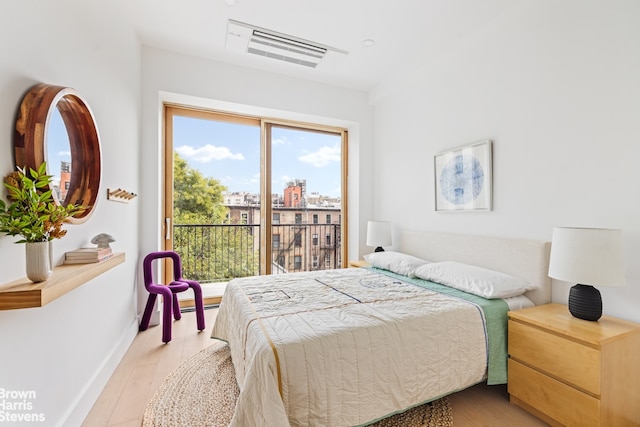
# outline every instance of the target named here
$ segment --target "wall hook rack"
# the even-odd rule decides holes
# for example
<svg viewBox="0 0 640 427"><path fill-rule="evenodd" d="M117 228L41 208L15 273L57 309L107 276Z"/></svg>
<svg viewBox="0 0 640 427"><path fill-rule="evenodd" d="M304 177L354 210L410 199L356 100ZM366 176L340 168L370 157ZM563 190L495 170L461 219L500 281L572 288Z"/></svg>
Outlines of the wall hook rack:
<svg viewBox="0 0 640 427"><path fill-rule="evenodd" d="M107 189L107 199L118 202L127 203L134 198L137 197L137 194L119 188L117 189Z"/></svg>

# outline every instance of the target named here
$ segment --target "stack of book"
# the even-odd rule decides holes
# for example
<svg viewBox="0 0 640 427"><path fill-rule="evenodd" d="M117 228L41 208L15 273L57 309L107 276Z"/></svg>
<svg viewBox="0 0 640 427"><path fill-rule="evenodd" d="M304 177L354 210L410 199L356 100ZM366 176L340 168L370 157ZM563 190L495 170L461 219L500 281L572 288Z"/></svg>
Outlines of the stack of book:
<svg viewBox="0 0 640 427"><path fill-rule="evenodd" d="M74 264L97 263L104 261L112 257L113 255L111 248L81 248L76 250L67 252L65 254L65 259L64 264Z"/></svg>

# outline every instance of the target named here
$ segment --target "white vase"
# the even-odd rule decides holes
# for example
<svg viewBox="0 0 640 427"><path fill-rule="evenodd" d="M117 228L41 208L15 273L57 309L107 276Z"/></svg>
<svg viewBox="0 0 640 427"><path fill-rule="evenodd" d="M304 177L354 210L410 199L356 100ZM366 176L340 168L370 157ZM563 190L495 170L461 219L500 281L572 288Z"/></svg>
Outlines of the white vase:
<svg viewBox="0 0 640 427"><path fill-rule="evenodd" d="M27 278L33 282L41 282L47 280L51 274L51 266L50 247L49 242L34 242L25 244L26 254L26 270Z"/></svg>

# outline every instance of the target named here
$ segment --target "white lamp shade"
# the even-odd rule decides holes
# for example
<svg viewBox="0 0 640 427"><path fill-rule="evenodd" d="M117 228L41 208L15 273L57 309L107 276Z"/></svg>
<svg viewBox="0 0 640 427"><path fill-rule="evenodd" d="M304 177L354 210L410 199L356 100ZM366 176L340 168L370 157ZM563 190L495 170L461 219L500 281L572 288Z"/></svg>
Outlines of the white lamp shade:
<svg viewBox="0 0 640 427"><path fill-rule="evenodd" d="M549 272L550 277L558 280L580 284L595 286L618 287L625 286L625 277L622 238L622 231L616 229L578 228L560 227L553 230Z"/></svg>
<svg viewBox="0 0 640 427"><path fill-rule="evenodd" d="M367 228L367 240L366 242L367 246L391 246L392 242L391 233L391 223L387 221L368 221Z"/></svg>

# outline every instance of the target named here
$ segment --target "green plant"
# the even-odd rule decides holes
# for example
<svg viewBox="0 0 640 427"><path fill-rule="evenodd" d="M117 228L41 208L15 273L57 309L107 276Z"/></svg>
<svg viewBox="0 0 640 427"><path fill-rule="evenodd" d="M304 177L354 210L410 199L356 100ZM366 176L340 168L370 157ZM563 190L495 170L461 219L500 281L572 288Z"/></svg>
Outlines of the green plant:
<svg viewBox="0 0 640 427"><path fill-rule="evenodd" d="M71 204L64 206L55 202L50 187L52 176L46 174L46 163L43 162L36 170L17 167L18 171L13 172L4 178L4 185L8 191L9 206L0 199L0 232L13 236L19 236L23 238L15 243L43 242L62 237L67 233L62 227L65 222L69 222L69 218L78 212L82 211L84 207Z"/></svg>

